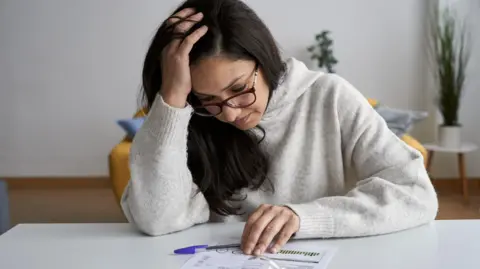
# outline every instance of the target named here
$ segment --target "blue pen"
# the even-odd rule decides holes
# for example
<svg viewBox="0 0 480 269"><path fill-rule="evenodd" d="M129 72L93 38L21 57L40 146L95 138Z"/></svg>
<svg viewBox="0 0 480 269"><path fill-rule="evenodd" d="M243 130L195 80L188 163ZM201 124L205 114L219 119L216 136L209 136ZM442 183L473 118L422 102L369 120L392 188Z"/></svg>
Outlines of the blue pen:
<svg viewBox="0 0 480 269"><path fill-rule="evenodd" d="M174 250L174 253L177 254L195 254L195 253L207 250L223 249L228 248L236 248L240 247L240 244L227 244L225 245L218 245L214 246L202 245L196 245L178 249Z"/></svg>

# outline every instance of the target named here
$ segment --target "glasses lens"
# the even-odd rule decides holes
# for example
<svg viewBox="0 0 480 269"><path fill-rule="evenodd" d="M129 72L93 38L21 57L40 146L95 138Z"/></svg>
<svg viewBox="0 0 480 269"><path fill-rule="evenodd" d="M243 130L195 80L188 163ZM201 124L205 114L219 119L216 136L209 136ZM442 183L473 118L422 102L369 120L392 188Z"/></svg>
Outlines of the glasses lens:
<svg viewBox="0 0 480 269"><path fill-rule="evenodd" d="M221 113L221 108L219 106L213 105L211 106L205 106L204 109L208 113L212 115L217 115L217 114Z"/></svg>
<svg viewBox="0 0 480 269"><path fill-rule="evenodd" d="M249 106L253 104L256 100L256 95L252 92L247 92L236 96L231 99L226 102L228 102L228 106L236 108L244 108ZM194 106L194 112L199 115L202 116L215 116L221 113L222 112L222 108L220 106L216 105L203 105L199 104L196 106Z"/></svg>
<svg viewBox="0 0 480 269"><path fill-rule="evenodd" d="M242 94L235 97L230 100L229 99L229 104L234 107L245 107L249 106L255 102L255 94L252 92L247 92L249 93Z"/></svg>

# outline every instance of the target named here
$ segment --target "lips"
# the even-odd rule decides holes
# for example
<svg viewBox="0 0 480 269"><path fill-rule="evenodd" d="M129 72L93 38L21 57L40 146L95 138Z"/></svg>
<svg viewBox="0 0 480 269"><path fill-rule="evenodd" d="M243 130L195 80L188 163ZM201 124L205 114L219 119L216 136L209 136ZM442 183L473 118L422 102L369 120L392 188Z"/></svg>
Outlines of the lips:
<svg viewBox="0 0 480 269"><path fill-rule="evenodd" d="M242 118L235 120L235 123L238 124L244 124L248 121L251 114L251 113Z"/></svg>

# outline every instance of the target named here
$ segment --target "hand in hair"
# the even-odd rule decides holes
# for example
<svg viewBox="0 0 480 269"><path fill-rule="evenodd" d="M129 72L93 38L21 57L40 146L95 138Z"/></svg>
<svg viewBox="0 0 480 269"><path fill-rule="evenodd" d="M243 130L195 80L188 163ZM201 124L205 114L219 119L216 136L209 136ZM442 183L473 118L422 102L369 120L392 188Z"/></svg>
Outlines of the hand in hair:
<svg viewBox="0 0 480 269"><path fill-rule="evenodd" d="M162 88L160 92L166 103L174 107L182 108L185 107L187 98L192 88L191 83L189 60L189 54L193 46L207 31L207 26L204 25L188 35L185 34L192 28L194 24L200 21L203 17L202 13L195 13L195 10L188 8L180 11L167 20L167 25L172 27L174 33L172 41L166 46L162 52L161 60L162 72Z"/></svg>
<svg viewBox="0 0 480 269"><path fill-rule="evenodd" d="M252 254L257 255L262 255L268 248L271 253L277 252L289 240L291 236L299 230L300 220L298 216L288 207L263 204L249 217L243 231L241 246L243 252L248 255Z"/></svg>

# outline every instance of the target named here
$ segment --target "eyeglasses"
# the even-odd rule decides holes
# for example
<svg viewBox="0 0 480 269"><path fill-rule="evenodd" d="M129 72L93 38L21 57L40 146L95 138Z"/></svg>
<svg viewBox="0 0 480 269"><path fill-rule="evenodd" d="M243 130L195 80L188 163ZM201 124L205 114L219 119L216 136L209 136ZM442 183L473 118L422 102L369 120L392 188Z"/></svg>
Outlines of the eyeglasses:
<svg viewBox="0 0 480 269"><path fill-rule="evenodd" d="M200 105L192 105L193 109L194 109L194 113L200 116L208 117L217 116L223 112L223 107L226 106L233 108L244 108L248 107L253 104L256 100L256 94L255 85L257 77L258 71L258 63L254 70L254 76L253 80L252 87L240 93L230 97L222 102Z"/></svg>

